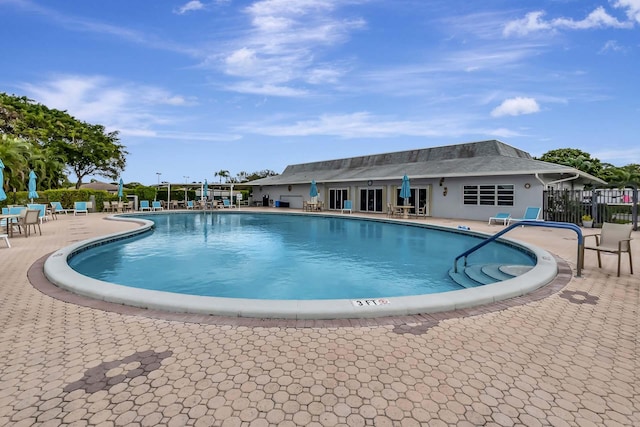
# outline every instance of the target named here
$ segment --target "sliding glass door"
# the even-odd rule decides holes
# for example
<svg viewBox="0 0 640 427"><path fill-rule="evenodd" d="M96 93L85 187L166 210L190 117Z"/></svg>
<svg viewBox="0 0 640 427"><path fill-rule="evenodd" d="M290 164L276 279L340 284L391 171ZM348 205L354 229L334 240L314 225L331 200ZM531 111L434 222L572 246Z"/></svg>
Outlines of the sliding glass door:
<svg viewBox="0 0 640 427"><path fill-rule="evenodd" d="M400 197L400 188L397 189L397 193L396 202L397 205L404 205L406 204L413 207L409 212L412 213L417 213L419 212L430 216L430 187L423 187L421 188L411 188L411 196L408 201L406 201Z"/></svg>
<svg viewBox="0 0 640 427"><path fill-rule="evenodd" d="M364 188L360 190L360 212L383 212L383 203L382 188Z"/></svg>
<svg viewBox="0 0 640 427"><path fill-rule="evenodd" d="M329 204L328 208L331 210L338 210L342 209L343 205L343 201L348 199L348 188L329 188L329 199L328 204Z"/></svg>

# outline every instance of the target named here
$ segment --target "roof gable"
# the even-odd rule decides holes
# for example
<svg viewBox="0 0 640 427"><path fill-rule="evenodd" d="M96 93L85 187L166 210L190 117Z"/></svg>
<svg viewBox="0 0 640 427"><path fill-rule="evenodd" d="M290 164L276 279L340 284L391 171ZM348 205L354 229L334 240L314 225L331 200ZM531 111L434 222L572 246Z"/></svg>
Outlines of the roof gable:
<svg viewBox="0 0 640 427"><path fill-rule="evenodd" d="M283 175L295 173L328 170L353 169L426 162L483 157L500 156L517 158L532 159L529 153L523 151L496 140L484 141L404 151L355 157L307 163L290 165L285 168Z"/></svg>

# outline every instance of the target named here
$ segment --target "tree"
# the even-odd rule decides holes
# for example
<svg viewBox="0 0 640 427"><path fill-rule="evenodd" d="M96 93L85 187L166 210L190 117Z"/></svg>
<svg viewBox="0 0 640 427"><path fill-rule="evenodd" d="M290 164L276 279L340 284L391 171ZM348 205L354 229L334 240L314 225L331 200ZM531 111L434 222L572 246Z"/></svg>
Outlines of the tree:
<svg viewBox="0 0 640 427"><path fill-rule="evenodd" d="M19 97L0 93L0 133L10 135L31 142L29 161L35 163L30 166L39 168L42 185L62 185L67 182L65 168L69 168L78 178L76 189L80 186L84 177L91 174L95 174L115 179L124 168L126 161L125 157L127 153L119 141L117 132L107 132L103 126L91 124L80 121L63 111L48 108L25 97Z"/></svg>
<svg viewBox="0 0 640 427"><path fill-rule="evenodd" d="M14 137L10 135L2 134L0 140L0 157L5 165L4 176L5 182L1 185L8 184L5 188L10 189L14 188L19 191L27 189L26 178L30 170L29 161L32 149L31 144L19 138Z"/></svg>
<svg viewBox="0 0 640 427"><path fill-rule="evenodd" d="M640 164L630 164L625 166L619 167L606 163L603 166L603 170L601 178L603 179L613 186L622 187L630 185L640 186Z"/></svg>
<svg viewBox="0 0 640 427"><path fill-rule="evenodd" d="M236 174L236 182L241 182L239 183L245 182L247 181L247 177L248 175L246 171L241 171Z"/></svg>
<svg viewBox="0 0 640 427"><path fill-rule="evenodd" d="M221 170L219 171L214 173L214 176L216 176L220 178L220 183L222 183L222 179L224 178L226 183L228 178L230 177L230 172L227 170Z"/></svg>
<svg viewBox="0 0 640 427"><path fill-rule="evenodd" d="M275 176L279 175L278 173L272 170L266 169L264 170L258 171L247 174L246 179L248 181L252 181L270 176Z"/></svg>
<svg viewBox="0 0 640 427"><path fill-rule="evenodd" d="M595 158L591 158L590 154L581 150L573 148L563 148L559 149L551 150L542 155L538 160L569 166L594 176L599 177L602 172L603 167L601 161Z"/></svg>
<svg viewBox="0 0 640 427"><path fill-rule="evenodd" d="M61 153L66 162L78 179L76 183L76 189L80 188L83 178L89 175L97 174L114 180L118 178L126 163L125 155L128 154L119 142L117 131L107 133L102 125L94 125L81 122L69 133L69 137L55 143L54 147L57 152Z"/></svg>

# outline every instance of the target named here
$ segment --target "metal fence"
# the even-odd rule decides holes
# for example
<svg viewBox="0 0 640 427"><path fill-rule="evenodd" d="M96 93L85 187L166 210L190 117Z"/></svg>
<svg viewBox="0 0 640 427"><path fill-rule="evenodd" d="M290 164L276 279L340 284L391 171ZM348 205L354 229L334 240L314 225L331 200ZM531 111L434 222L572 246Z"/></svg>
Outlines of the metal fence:
<svg viewBox="0 0 640 427"><path fill-rule="evenodd" d="M584 215L590 215L596 225L605 222L634 223L634 230L637 230L638 214L638 190L634 188L626 188L624 189L596 189L587 191L583 190L545 190L543 200L543 211L544 219L548 221L557 221L581 224Z"/></svg>

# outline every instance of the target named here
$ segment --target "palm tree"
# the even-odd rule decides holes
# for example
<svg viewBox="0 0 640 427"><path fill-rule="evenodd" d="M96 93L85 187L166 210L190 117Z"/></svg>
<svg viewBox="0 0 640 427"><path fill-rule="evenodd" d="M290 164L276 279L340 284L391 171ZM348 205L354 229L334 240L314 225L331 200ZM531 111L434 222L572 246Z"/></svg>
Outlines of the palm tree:
<svg viewBox="0 0 640 427"><path fill-rule="evenodd" d="M238 182L244 182L248 181L248 173L245 171L240 171L242 172L238 172L236 176Z"/></svg>
<svg viewBox="0 0 640 427"><path fill-rule="evenodd" d="M29 162L31 155L32 144L19 138L4 134L1 136L0 145L0 157L5 165L5 171L4 176L9 188L14 188L20 191L27 189L26 178L30 169Z"/></svg>
<svg viewBox="0 0 640 427"><path fill-rule="evenodd" d="M214 173L214 177L215 176L220 178L220 183L222 183L222 179L225 178L225 183L230 175L230 172L227 170L221 170L219 171Z"/></svg>

